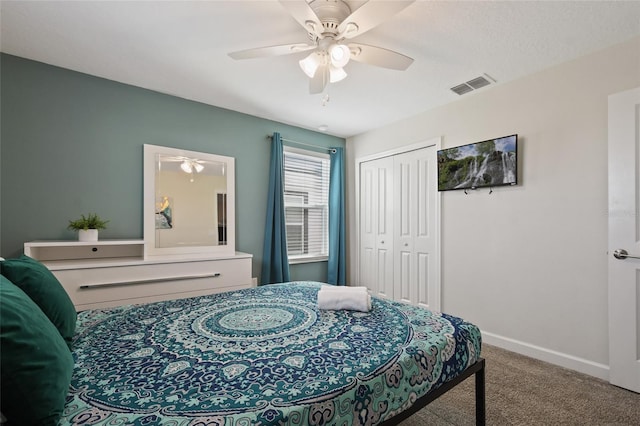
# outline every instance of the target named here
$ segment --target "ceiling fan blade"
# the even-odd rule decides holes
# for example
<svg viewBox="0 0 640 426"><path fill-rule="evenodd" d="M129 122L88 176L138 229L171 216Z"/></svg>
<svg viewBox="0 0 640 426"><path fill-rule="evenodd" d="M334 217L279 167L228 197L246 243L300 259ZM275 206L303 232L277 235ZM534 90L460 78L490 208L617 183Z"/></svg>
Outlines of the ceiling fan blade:
<svg viewBox="0 0 640 426"><path fill-rule="evenodd" d="M320 65L316 71L313 78L310 79L309 86L309 94L318 94L323 92L325 88L329 81L329 73L330 69L328 65Z"/></svg>
<svg viewBox="0 0 640 426"><path fill-rule="evenodd" d="M407 7L416 0L398 1L374 1L370 0L356 10L339 24L338 29L338 39L343 38L349 39L357 36L375 27Z"/></svg>
<svg viewBox="0 0 640 426"><path fill-rule="evenodd" d="M240 51L232 52L228 54L231 58L238 60L243 59L248 59L268 57L290 54L310 50L316 48L316 46L303 43L297 43L293 44L281 45L254 48Z"/></svg>
<svg viewBox="0 0 640 426"><path fill-rule="evenodd" d="M304 29L322 39L323 25L313 10L306 1L302 1L280 0L280 3Z"/></svg>
<svg viewBox="0 0 640 426"><path fill-rule="evenodd" d="M404 71L412 64L414 60L407 56L394 51L379 47L356 43L349 43L348 46L351 51L351 59L360 62L385 68Z"/></svg>

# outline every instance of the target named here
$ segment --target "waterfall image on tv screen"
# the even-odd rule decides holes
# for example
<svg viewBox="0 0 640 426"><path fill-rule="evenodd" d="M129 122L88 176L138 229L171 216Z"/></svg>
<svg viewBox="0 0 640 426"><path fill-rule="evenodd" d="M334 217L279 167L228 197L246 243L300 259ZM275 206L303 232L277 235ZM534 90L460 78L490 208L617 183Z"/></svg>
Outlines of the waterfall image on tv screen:
<svg viewBox="0 0 640 426"><path fill-rule="evenodd" d="M475 188L517 184L517 134L438 151L438 191L461 189L475 189Z"/></svg>

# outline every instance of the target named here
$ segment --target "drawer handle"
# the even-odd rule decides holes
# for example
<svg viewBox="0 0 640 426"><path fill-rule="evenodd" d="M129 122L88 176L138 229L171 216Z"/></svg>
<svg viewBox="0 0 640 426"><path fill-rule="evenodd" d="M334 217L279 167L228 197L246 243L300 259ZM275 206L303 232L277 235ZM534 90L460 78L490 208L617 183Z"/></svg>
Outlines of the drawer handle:
<svg viewBox="0 0 640 426"><path fill-rule="evenodd" d="M123 285L140 284L146 284L162 282L169 281L176 281L196 279L211 278L216 278L222 275L219 273L213 273L211 274L205 274L183 275L179 276L158 278L138 280L131 280L114 282L104 283L96 283L81 285L79 289L89 289L102 287Z"/></svg>

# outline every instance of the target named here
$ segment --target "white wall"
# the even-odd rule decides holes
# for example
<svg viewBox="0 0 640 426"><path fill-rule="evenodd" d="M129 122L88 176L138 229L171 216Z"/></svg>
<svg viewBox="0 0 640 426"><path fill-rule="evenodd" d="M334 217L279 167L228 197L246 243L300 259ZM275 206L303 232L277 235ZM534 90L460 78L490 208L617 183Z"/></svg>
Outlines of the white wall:
<svg viewBox="0 0 640 426"><path fill-rule="evenodd" d="M350 229L357 230L355 214L355 163L358 158L442 135L442 147L447 148L515 133L519 134L519 186L494 188L492 195L485 189L468 192L452 191L441 193L442 216L442 307L444 311L472 321L482 329L485 341L603 378L608 378L607 244L607 95L640 86L640 37L510 83L495 85L461 97L456 101L395 124L350 138L347 142L348 205ZM350 232L349 239L350 281L356 282L357 232Z"/></svg>

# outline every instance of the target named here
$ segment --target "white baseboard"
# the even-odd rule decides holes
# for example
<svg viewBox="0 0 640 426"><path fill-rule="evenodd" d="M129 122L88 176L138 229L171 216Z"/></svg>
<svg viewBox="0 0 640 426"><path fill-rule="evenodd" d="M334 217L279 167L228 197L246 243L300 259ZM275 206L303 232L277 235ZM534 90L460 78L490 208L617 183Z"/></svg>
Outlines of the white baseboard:
<svg viewBox="0 0 640 426"><path fill-rule="evenodd" d="M485 343L523 355L586 374L607 381L609 380L609 366L545 348L501 336L487 332L482 332L483 343Z"/></svg>

